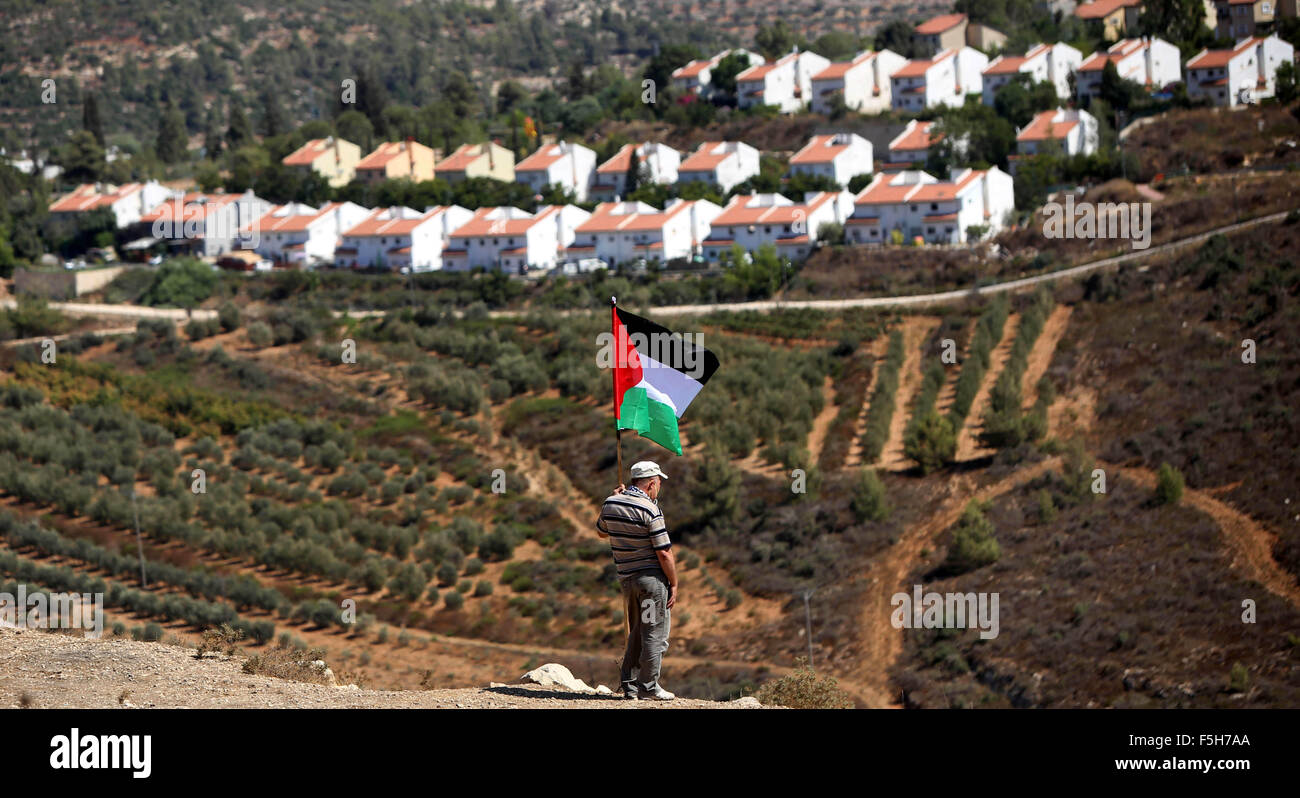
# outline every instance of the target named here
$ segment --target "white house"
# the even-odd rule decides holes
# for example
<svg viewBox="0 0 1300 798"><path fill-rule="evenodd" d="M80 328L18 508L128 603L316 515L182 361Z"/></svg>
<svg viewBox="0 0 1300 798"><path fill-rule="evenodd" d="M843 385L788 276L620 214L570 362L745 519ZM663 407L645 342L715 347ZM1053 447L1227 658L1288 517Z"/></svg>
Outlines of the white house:
<svg viewBox="0 0 1300 798"><path fill-rule="evenodd" d="M200 257L216 257L241 249L256 249L260 244L260 233L252 223L266 214L272 207L270 203L257 197L249 190L241 194L192 192L174 197L161 203L139 218L139 222L150 225L152 237L171 242L172 246L186 250Z"/></svg>
<svg viewBox="0 0 1300 798"><path fill-rule="evenodd" d="M434 206L423 213L407 207L380 208L372 212L360 222L344 232L340 244L335 248L334 265L340 268L373 268L419 272L446 268L443 256L451 232L468 221L473 213L459 206Z"/></svg>
<svg viewBox="0 0 1300 798"><path fill-rule="evenodd" d="M760 155L756 149L742 142L727 141L723 142L704 142L680 164L678 171L678 183L698 181L716 185L725 193L738 184L758 174L760 170Z"/></svg>
<svg viewBox="0 0 1300 798"><path fill-rule="evenodd" d="M1096 152L1099 141L1099 127L1095 117L1084 110L1067 110L1059 109L1040 112L1023 128L1017 132L1017 154L1010 156L1011 174L1015 174L1017 163L1042 152L1046 146L1053 146L1066 156L1088 155Z"/></svg>
<svg viewBox="0 0 1300 798"><path fill-rule="evenodd" d="M301 266L322 262L331 264L335 263L335 249L342 234L357 225L370 214L369 210L351 202L327 203L318 209L302 203L292 203L275 207L254 222L258 232L259 243L254 249L260 255L272 261Z"/></svg>
<svg viewBox="0 0 1300 798"><path fill-rule="evenodd" d="M793 113L807 106L812 95L812 76L828 68L831 62L818 54L810 52L792 52L774 62L750 67L737 76L737 96L739 108L744 109L759 105L776 106L783 113Z"/></svg>
<svg viewBox="0 0 1300 798"><path fill-rule="evenodd" d="M954 169L948 181L940 181L925 172L907 171L889 175L879 175L855 199L854 211L846 226L846 239L851 243L889 243L896 230L903 240L921 239L930 244L958 244L968 242L969 229L987 226L990 232L1000 229L1007 214L1014 206L1013 178L995 167L986 170Z"/></svg>
<svg viewBox="0 0 1300 798"><path fill-rule="evenodd" d="M888 49L878 52L864 51L850 61L833 63L813 76L811 86L811 108L815 113L827 114L831 112L833 99L837 96L842 98L847 108L863 113L878 113L891 108L891 89L890 76L906 64L908 59Z"/></svg>
<svg viewBox="0 0 1300 798"><path fill-rule="evenodd" d="M671 78L673 87L679 91L686 93L707 95L712 87L712 70L726 57L733 54L740 55L746 59L746 68L765 63L764 57L741 48L720 52L710 58L693 60L673 71Z"/></svg>
<svg viewBox="0 0 1300 798"><path fill-rule="evenodd" d="M1294 63L1294 47L1274 34L1267 37L1252 37L1239 40L1232 49L1204 50L1187 62L1187 76L1186 83L1189 97L1193 99L1207 98L1217 106L1234 107L1240 103L1251 103L1275 95L1277 68L1284 63Z"/></svg>
<svg viewBox="0 0 1300 798"><path fill-rule="evenodd" d="M1077 72L1077 90L1078 98L1098 96L1105 66L1109 63L1114 63L1120 77L1138 83L1149 91L1158 90L1181 79L1181 56L1177 47L1161 39L1151 37L1139 39L1123 39L1110 46L1105 53L1094 53L1084 60Z"/></svg>
<svg viewBox="0 0 1300 798"><path fill-rule="evenodd" d="M451 234L448 249L444 251L444 267L453 270L467 270L479 268L520 273L534 269L549 269L556 265L560 253L573 243L577 228L592 215L574 205L560 206L543 206L534 214L512 207L481 208Z"/></svg>
<svg viewBox="0 0 1300 798"><path fill-rule="evenodd" d="M922 165L928 160L930 148L942 138L942 134L931 134L936 123L929 121L911 120L900 134L888 144L888 160L880 167L886 171L899 171Z"/></svg>
<svg viewBox="0 0 1300 798"><path fill-rule="evenodd" d="M825 223L846 223L852 212L853 195L847 191L839 192L809 192L802 203L796 203L781 194L736 195L711 223L710 233L703 243L703 254L707 260L716 260L737 245L751 253L764 244L772 244L780 255L798 261L810 255Z"/></svg>
<svg viewBox="0 0 1300 798"><path fill-rule="evenodd" d="M831 178L842 188L847 186L852 177L873 172L873 148L870 141L854 133L839 133L815 136L800 150L791 157L789 164L791 173L820 175Z"/></svg>
<svg viewBox="0 0 1300 798"><path fill-rule="evenodd" d="M927 108L964 105L966 94L982 92L982 72L988 65L988 56L970 47L963 47L943 51L930 60L919 59L910 61L891 76L892 105L895 110L917 112Z"/></svg>
<svg viewBox="0 0 1300 798"><path fill-rule="evenodd" d="M983 103L992 107L997 91L1021 73L1028 75L1032 83L1049 82L1055 86L1058 97L1063 101L1070 100L1069 75L1078 70L1082 63L1082 53L1069 45L1059 43L1051 45L1037 44L1022 56L999 56L993 59L983 71Z"/></svg>
<svg viewBox="0 0 1300 798"><path fill-rule="evenodd" d="M664 262L694 256L708 233L711 223L722 211L721 207L706 200L688 201L673 200L662 212L642 202L612 202L599 205L588 219L576 228L574 242L565 249L566 258L573 260L595 257L613 265L641 259Z"/></svg>
<svg viewBox="0 0 1300 798"><path fill-rule="evenodd" d="M558 185L572 192L578 202L587 201L589 188L596 165L596 155L594 151L580 144L568 142L560 142L543 146L515 166L515 181L529 186L535 193L540 194L550 185Z"/></svg>
<svg viewBox="0 0 1300 798"><path fill-rule="evenodd" d="M629 166L634 153L638 161L642 177L646 182L670 185L677 182L681 156L678 151L662 143L649 142L638 145L628 144L623 147L611 158L597 167L590 194L593 199L607 200L627 195L626 180Z"/></svg>
<svg viewBox="0 0 1300 798"><path fill-rule="evenodd" d="M134 182L118 186L99 184L81 184L74 191L52 203L48 209L51 214L79 214L107 208L112 213L117 227L121 229L141 221L142 217L163 202L175 196L175 192L154 181L143 183Z"/></svg>

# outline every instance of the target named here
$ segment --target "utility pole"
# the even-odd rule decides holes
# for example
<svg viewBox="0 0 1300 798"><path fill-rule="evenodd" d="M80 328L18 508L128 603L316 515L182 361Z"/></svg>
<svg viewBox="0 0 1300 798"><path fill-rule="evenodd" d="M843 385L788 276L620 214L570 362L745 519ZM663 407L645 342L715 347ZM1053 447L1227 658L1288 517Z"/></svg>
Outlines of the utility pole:
<svg viewBox="0 0 1300 798"><path fill-rule="evenodd" d="M137 539L140 568L141 583L143 590L148 588L146 577L139 517L135 488L133 483L131 489L131 498L133 510L135 529Z"/></svg>
<svg viewBox="0 0 1300 798"><path fill-rule="evenodd" d="M802 592L802 596L805 608L806 628L806 635L808 644L809 656L809 668L813 669L813 651L811 635L810 607L809 601L815 590L813 589L807 589Z"/></svg>

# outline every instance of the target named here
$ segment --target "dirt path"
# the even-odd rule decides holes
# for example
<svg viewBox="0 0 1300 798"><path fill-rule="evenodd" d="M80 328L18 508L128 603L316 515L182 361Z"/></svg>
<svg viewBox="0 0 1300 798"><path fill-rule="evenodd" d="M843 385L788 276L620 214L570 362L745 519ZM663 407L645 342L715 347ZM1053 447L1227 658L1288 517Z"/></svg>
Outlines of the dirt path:
<svg viewBox="0 0 1300 798"><path fill-rule="evenodd" d="M828 375L824 379L822 389L823 409L815 420L809 438L808 447L810 454L810 463L818 463L820 458L827 434L839 408L834 403L833 379Z"/></svg>
<svg viewBox="0 0 1300 798"><path fill-rule="evenodd" d="M1056 350L1058 344L1068 328L1073 307L1061 304L1055 308L1045 323L1043 329L1034 344L1027 360L1027 366L1022 379L1022 398L1024 407L1031 407L1038 399L1037 385L1041 378L1046 374Z"/></svg>
<svg viewBox="0 0 1300 798"><path fill-rule="evenodd" d="M856 681L868 689L871 707L885 707L899 704L889 685L889 671L902 652L903 632L891 626L892 596L908 587L904 583L915 568L923 549L934 549L939 536L956 521L969 501L973 499L985 500L995 498L1058 466L1060 458L1050 458L983 488L972 490L968 477L958 477L949 483L949 493L937 511L905 530L897 543L870 565L863 577L868 584L859 627L864 631L862 656L859 667L852 675Z"/></svg>
<svg viewBox="0 0 1300 798"><path fill-rule="evenodd" d="M972 319L965 333L965 346L959 354L957 364L946 364L946 378L937 396L935 403L935 411L941 415L946 415L955 400L957 381L960 374L960 364L965 362L970 355L970 347L973 340L976 321Z"/></svg>
<svg viewBox="0 0 1300 798"><path fill-rule="evenodd" d="M1278 565L1272 554L1276 536L1253 519L1230 505L1214 497L1209 492L1185 488L1182 501L1207 514L1218 524L1233 554L1232 567L1263 585L1270 592L1300 607L1300 590L1293 577ZM1120 472L1148 490L1154 490L1158 478L1150 469L1108 466Z"/></svg>
<svg viewBox="0 0 1300 798"><path fill-rule="evenodd" d="M982 416L988 403L992 388L1006 363L1019 325L1020 317L1016 315L1010 315L1005 323L1001 340L992 352L989 368L985 374L965 422L959 433L956 461L963 462L990 454L993 450L987 450L980 447L977 435L982 427Z"/></svg>
<svg viewBox="0 0 1300 798"><path fill-rule="evenodd" d="M880 463L883 468L891 470L908 467L910 462L903 452L903 438L910 416L910 406L922 382L922 345L939 325L941 320L924 317L913 317L904 322L904 335L905 359L902 365L888 439L882 450Z"/></svg>
<svg viewBox="0 0 1300 798"><path fill-rule="evenodd" d="M861 442L865 434L872 393L877 383L883 358L888 346L890 330L877 337L867 349L865 355L871 358L873 363L870 379L863 395L862 405L852 432L853 438L844 462L844 468L858 467L862 465L863 455Z"/></svg>

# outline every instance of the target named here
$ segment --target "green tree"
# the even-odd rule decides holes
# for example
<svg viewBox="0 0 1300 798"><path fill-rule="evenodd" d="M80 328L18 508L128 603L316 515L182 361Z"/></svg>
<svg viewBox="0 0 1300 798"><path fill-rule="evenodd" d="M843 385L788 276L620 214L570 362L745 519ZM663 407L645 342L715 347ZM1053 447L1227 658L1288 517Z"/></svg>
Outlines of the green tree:
<svg viewBox="0 0 1300 798"><path fill-rule="evenodd" d="M253 141L253 135L251 126L241 105L237 102L231 102L229 114L229 122L226 134L226 141L230 149L235 150Z"/></svg>
<svg viewBox="0 0 1300 798"><path fill-rule="evenodd" d="M1184 491L1184 479L1182 473L1167 463L1162 463L1157 472L1157 482L1155 492L1155 498L1158 504L1175 504L1180 501Z"/></svg>
<svg viewBox="0 0 1300 798"><path fill-rule="evenodd" d="M208 264L193 258L177 258L165 262L154 275L154 280L141 298L143 304L151 306L166 306L190 308L197 307L211 295L219 281L219 277Z"/></svg>
<svg viewBox="0 0 1300 798"><path fill-rule="evenodd" d="M87 92L84 99L83 108L83 129L92 134L99 146L103 147L105 143L105 138L96 95L91 92Z"/></svg>
<svg viewBox="0 0 1300 798"><path fill-rule="evenodd" d="M57 154L57 161L63 168L67 179L79 182L96 182L105 168L105 152L96 140L94 134L87 130L81 130L73 133L67 142Z"/></svg>
<svg viewBox="0 0 1300 798"><path fill-rule="evenodd" d="M184 115L170 103L164 108L160 121L155 146L155 151L159 159L165 164L175 164L184 161L187 157L187 132L185 128Z"/></svg>
<svg viewBox="0 0 1300 798"><path fill-rule="evenodd" d="M941 572L946 575L957 575L996 562L1000 555L1000 548L994 535L994 529L990 521L985 517L983 508L977 503L973 501L967 506L952 532L952 538L945 561L941 567Z"/></svg>
<svg viewBox="0 0 1300 798"><path fill-rule="evenodd" d="M928 474L953 461L957 447L957 439L952 420L932 409L908 429L904 439L904 455L917 462L923 474Z"/></svg>
<svg viewBox="0 0 1300 798"><path fill-rule="evenodd" d="M740 510L739 496L740 474L731 464L725 454L711 447L698 466L694 478L690 484L690 494L696 513L693 525L700 529L713 529L725 535L735 534L731 526L739 518Z"/></svg>
<svg viewBox="0 0 1300 798"><path fill-rule="evenodd" d="M886 497L885 487L874 469L863 467L854 483L850 506L851 511L858 522L869 521L880 521L886 519L891 512Z"/></svg>
<svg viewBox="0 0 1300 798"><path fill-rule="evenodd" d="M1276 97L1279 103L1288 105L1300 97L1300 93L1297 89L1297 75L1294 63L1287 61L1279 65L1275 75L1276 85Z"/></svg>
<svg viewBox="0 0 1300 798"><path fill-rule="evenodd" d="M754 36L755 49L769 61L773 61L787 54L799 43L799 39L794 31L787 25L783 19L779 19L775 24L760 27Z"/></svg>
<svg viewBox="0 0 1300 798"><path fill-rule="evenodd" d="M751 65L748 56L738 53L731 53L724 57L710 72L710 85L715 90L730 96L735 96L737 88L737 75Z"/></svg>

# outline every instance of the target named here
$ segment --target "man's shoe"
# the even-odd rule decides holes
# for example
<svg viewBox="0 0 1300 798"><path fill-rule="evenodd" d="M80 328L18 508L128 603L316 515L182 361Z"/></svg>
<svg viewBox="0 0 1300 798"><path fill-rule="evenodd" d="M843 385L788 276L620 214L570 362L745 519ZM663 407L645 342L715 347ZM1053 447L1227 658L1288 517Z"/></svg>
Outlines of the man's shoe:
<svg viewBox="0 0 1300 798"><path fill-rule="evenodd" d="M639 691L639 698L658 700L673 700L677 696L657 685L654 691Z"/></svg>

